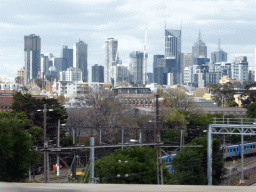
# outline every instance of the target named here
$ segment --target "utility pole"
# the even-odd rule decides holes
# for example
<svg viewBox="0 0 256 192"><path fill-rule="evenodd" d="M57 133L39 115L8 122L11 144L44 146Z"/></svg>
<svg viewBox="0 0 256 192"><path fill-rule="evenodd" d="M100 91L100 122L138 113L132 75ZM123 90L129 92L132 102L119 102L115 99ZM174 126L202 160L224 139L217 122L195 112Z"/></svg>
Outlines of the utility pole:
<svg viewBox="0 0 256 192"><path fill-rule="evenodd" d="M60 145L60 118L58 121L57 136L57 146L59 149ZM57 176L59 176L59 167L60 169L59 165L60 167L59 162L59 153L57 150Z"/></svg>
<svg viewBox="0 0 256 192"><path fill-rule="evenodd" d="M77 152L73 151L74 158L73 162L72 171L72 179L74 179L75 181L76 177L76 153Z"/></svg>
<svg viewBox="0 0 256 192"><path fill-rule="evenodd" d="M44 118L44 181L45 183L49 183L49 163L48 165L49 161L49 152L45 149L48 148L48 142L46 136L47 138L46 127L46 113L47 111L46 104L44 104L44 110L43 108Z"/></svg>
<svg viewBox="0 0 256 192"><path fill-rule="evenodd" d="M161 152L158 146L157 147L157 181L159 185L161 181L161 184L163 184L163 176L162 163ZM159 142L160 144L161 140L159 126L159 103L158 98L159 100L159 96L158 94L154 95L156 96L156 126L157 132L157 136L156 140L158 144Z"/></svg>
<svg viewBox="0 0 256 192"><path fill-rule="evenodd" d="M241 181L243 184L244 178L244 174L243 170L244 162L244 129L242 126L241 130L242 128L241 141ZM243 126L243 119L241 119L241 123Z"/></svg>

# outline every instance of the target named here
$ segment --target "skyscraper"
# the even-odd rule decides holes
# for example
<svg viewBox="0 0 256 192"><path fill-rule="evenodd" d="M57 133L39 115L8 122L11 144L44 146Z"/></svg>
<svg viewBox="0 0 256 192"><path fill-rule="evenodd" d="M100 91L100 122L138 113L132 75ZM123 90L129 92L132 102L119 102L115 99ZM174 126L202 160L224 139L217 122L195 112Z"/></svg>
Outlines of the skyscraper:
<svg viewBox="0 0 256 192"><path fill-rule="evenodd" d="M37 78L37 75L40 68L40 62L41 44L41 40L39 36L35 36L35 34L30 34L32 35L24 36L24 43L25 61L25 84L29 83L33 80Z"/></svg>
<svg viewBox="0 0 256 192"><path fill-rule="evenodd" d="M183 72L183 66L181 62L181 30L179 30L165 29L165 59L168 59L175 60L175 67L176 69L174 73L173 74L173 78L177 81L173 83L175 84L182 84L183 80L182 76ZM169 70L168 73L170 72Z"/></svg>
<svg viewBox="0 0 256 192"><path fill-rule="evenodd" d="M114 70L113 70L112 66L116 66L118 63L118 52L117 54L118 48L118 41L113 38L107 38L109 39L105 41L105 56L104 73L104 82L106 83L110 83L114 84L113 79L114 74Z"/></svg>
<svg viewBox="0 0 256 192"><path fill-rule="evenodd" d="M132 76L132 78L131 83L138 84L143 84L143 65L144 53L139 51L135 51L129 54L130 60L129 69ZM145 56L146 60L146 64L147 62L148 55L146 52Z"/></svg>
<svg viewBox="0 0 256 192"><path fill-rule="evenodd" d="M63 46L62 50L62 54L61 54L64 60L66 60L67 65L66 67L68 68L64 69L65 70L70 67L73 67L73 49L69 49L68 46Z"/></svg>
<svg viewBox="0 0 256 192"><path fill-rule="evenodd" d="M75 44L74 43L73 50L73 67L78 68L82 70L82 80L86 82L88 82L88 78L87 61L87 43L86 45L83 41L79 40L79 42Z"/></svg>
<svg viewBox="0 0 256 192"><path fill-rule="evenodd" d="M104 82L104 67L97 64L96 63L93 67L92 65L92 82Z"/></svg>
<svg viewBox="0 0 256 192"><path fill-rule="evenodd" d="M227 53L225 52L221 49L221 44L219 39L219 41L218 50L214 52L211 53L211 61L215 63L218 62L227 62Z"/></svg>
<svg viewBox="0 0 256 192"><path fill-rule="evenodd" d="M197 58L207 58L207 47L203 41L201 39L201 34L199 30L199 35L198 40L194 45L192 48L192 54L193 62L194 64L194 59Z"/></svg>
<svg viewBox="0 0 256 192"><path fill-rule="evenodd" d="M49 75L49 60L48 56L46 56L43 54L41 54L41 62L40 66L41 76L40 74L41 78L46 78L47 75Z"/></svg>

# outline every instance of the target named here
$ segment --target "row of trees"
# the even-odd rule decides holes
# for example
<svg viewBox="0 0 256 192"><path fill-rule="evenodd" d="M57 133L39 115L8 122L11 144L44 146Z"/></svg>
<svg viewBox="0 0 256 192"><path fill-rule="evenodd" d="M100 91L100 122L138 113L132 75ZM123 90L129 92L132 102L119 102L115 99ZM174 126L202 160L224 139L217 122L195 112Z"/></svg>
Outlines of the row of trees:
<svg viewBox="0 0 256 192"><path fill-rule="evenodd" d="M0 181L17 182L24 182L28 177L29 167L32 171L37 166L43 164L43 158L42 154L31 150L33 145L42 145L43 135L43 114L42 110L45 103L48 109L53 109L53 111L47 113L47 132L49 137L56 137L56 130L58 119L61 119L62 123L66 122L67 116L67 112L60 104L57 99L37 99L28 94L22 94L20 91L13 94L12 112L0 112L0 162L1 160L0 169Z"/></svg>
<svg viewBox="0 0 256 192"><path fill-rule="evenodd" d="M115 152L108 156L95 161L95 177L100 178L100 183L141 184L157 184L157 179L156 175L157 171L156 154L156 148L146 147L131 147L131 149L123 149L125 150L117 149ZM195 138L189 145L203 145L203 147L193 148L187 147L178 152L175 158L173 159L172 164L174 171L171 175L167 167L163 163L163 168L164 184L175 184L198 185L207 185L208 181L207 176L207 137ZM225 173L223 158L223 155L219 149L220 147L220 142L216 137L213 141L213 155L214 159L213 164L213 184L216 185L220 184L222 178ZM82 178L83 181L88 182L89 176L86 178Z"/></svg>

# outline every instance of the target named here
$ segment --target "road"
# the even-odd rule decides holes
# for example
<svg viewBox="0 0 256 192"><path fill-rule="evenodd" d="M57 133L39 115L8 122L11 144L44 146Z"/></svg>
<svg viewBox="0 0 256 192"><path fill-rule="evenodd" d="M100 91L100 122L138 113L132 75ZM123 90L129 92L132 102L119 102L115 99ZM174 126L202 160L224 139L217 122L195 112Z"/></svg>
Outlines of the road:
<svg viewBox="0 0 256 192"><path fill-rule="evenodd" d="M256 186L202 186L198 186L164 185L130 185L126 184L126 185L119 184L113 185L115 184L52 184L30 183L0 183L0 191L3 192L57 192L61 191L66 192L98 192L96 191L103 192L121 192L119 191L126 192L168 192L203 192L207 191L212 192L244 192L242 191L251 192L256 191Z"/></svg>

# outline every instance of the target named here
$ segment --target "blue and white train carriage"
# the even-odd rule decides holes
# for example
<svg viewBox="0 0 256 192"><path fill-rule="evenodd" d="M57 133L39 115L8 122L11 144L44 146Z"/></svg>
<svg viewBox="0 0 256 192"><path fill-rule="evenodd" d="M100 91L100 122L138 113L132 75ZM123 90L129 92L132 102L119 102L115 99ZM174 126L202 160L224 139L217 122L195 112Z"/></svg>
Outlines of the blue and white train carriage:
<svg viewBox="0 0 256 192"><path fill-rule="evenodd" d="M256 142L251 142L253 143L249 143L243 144L243 147L242 146L241 144L233 145L228 145L224 147L219 148L223 151L224 155L224 158L233 157L241 156L241 149L243 148L243 153L244 155L255 154L256 152Z"/></svg>

